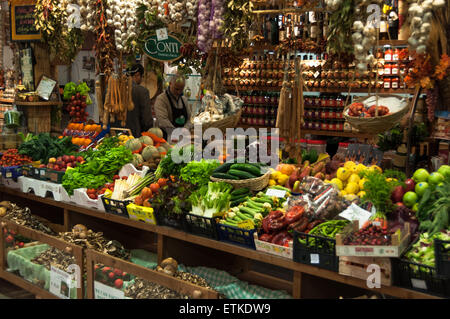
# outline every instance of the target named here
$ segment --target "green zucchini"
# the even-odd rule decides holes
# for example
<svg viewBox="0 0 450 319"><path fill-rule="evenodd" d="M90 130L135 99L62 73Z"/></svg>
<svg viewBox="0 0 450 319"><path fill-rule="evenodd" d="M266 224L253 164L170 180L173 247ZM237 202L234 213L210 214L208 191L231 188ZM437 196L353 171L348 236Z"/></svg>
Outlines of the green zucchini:
<svg viewBox="0 0 450 319"><path fill-rule="evenodd" d="M272 205L273 205L273 200L269 198L259 197L255 198L252 198L252 200L258 203L265 204L263 203L268 203Z"/></svg>
<svg viewBox="0 0 450 319"><path fill-rule="evenodd" d="M237 206L242 203L246 201L248 198L246 195L245 197L235 200L231 201L230 206L230 207L234 207Z"/></svg>
<svg viewBox="0 0 450 319"><path fill-rule="evenodd" d="M260 168L254 165L250 164L235 164L231 166L231 169L233 169L247 172L251 174L256 176L260 176L261 175L261 171Z"/></svg>
<svg viewBox="0 0 450 319"><path fill-rule="evenodd" d="M249 197L249 195L247 194L242 194L244 195L232 196L230 197L230 201L232 202L238 200Z"/></svg>
<svg viewBox="0 0 450 319"><path fill-rule="evenodd" d="M213 174L218 173L226 173L234 163L232 162L228 163L225 163L220 166L213 171Z"/></svg>
<svg viewBox="0 0 450 319"><path fill-rule="evenodd" d="M236 195L241 195L248 194L250 191L250 189L245 187L243 188L239 188L234 190L230 193L232 197Z"/></svg>
<svg viewBox="0 0 450 319"><path fill-rule="evenodd" d="M255 201L254 201L251 199L250 199L246 202L249 203L250 203L254 206L261 208L263 208L264 203L263 205L263 203L259 203Z"/></svg>
<svg viewBox="0 0 450 319"><path fill-rule="evenodd" d="M253 217L256 213L260 213L259 212L258 210L253 208L253 209L249 207L240 207L239 210L243 213L247 213L252 215Z"/></svg>
<svg viewBox="0 0 450 319"><path fill-rule="evenodd" d="M228 179L236 180L240 179L236 176L224 173L214 173L210 176L221 179Z"/></svg>
<svg viewBox="0 0 450 319"><path fill-rule="evenodd" d="M251 215L249 216L240 212L236 212L236 215L243 220L252 219L253 219L253 215Z"/></svg>
<svg viewBox="0 0 450 319"><path fill-rule="evenodd" d="M228 174L239 178L240 179L249 179L256 178L259 176L256 176L246 171L243 171L234 169L230 169L228 172Z"/></svg>
<svg viewBox="0 0 450 319"><path fill-rule="evenodd" d="M262 206L258 206L256 205L252 202L246 201L245 203L245 207L247 207L258 211L258 212L262 210L263 209Z"/></svg>

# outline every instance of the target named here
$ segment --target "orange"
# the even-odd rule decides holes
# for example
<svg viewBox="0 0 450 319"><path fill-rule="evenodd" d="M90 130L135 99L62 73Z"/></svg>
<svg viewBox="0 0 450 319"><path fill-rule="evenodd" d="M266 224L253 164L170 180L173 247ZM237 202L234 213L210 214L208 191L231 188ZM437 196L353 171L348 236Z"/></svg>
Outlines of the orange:
<svg viewBox="0 0 450 319"><path fill-rule="evenodd" d="M91 144L92 140L91 142L91 139L87 138L85 139L84 140L84 145L87 146L90 144Z"/></svg>
<svg viewBox="0 0 450 319"><path fill-rule="evenodd" d="M85 125L84 130L87 131L91 131L91 125Z"/></svg>
<svg viewBox="0 0 450 319"><path fill-rule="evenodd" d="M102 127L99 125L97 125L96 130L96 132L101 133L102 131Z"/></svg>

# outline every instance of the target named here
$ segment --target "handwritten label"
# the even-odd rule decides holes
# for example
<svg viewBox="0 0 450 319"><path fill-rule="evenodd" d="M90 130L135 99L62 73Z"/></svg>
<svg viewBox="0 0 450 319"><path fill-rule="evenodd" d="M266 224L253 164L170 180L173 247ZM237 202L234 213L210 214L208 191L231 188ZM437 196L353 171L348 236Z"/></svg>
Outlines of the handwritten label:
<svg viewBox="0 0 450 319"><path fill-rule="evenodd" d="M281 198L284 198L286 194L286 191L282 190L275 189L271 188L270 188L266 191L266 195L269 196L273 196Z"/></svg>
<svg viewBox="0 0 450 319"><path fill-rule="evenodd" d="M320 263L320 259L318 254L310 254L310 263L313 264L318 264Z"/></svg>
<svg viewBox="0 0 450 319"><path fill-rule="evenodd" d="M255 228L255 226L252 220L248 219L238 223L237 226L239 228L247 230L251 230Z"/></svg>
<svg viewBox="0 0 450 319"><path fill-rule="evenodd" d="M50 292L60 298L65 299L70 299L71 277L71 275L55 267L51 266L50 275Z"/></svg>
<svg viewBox="0 0 450 319"><path fill-rule="evenodd" d="M10 8L11 22L11 37L13 41L28 40L37 40L41 38L40 31L37 30L35 24L34 12L35 8L35 0L24 0L19 3L15 4L13 1Z"/></svg>
<svg viewBox="0 0 450 319"><path fill-rule="evenodd" d="M157 40L159 41L163 41L168 39L168 35L167 28L160 28L162 29L158 29L156 30Z"/></svg>
<svg viewBox="0 0 450 319"><path fill-rule="evenodd" d="M124 292L115 288L110 287L95 280L94 285L94 293L95 299L125 299L124 294Z"/></svg>
<svg viewBox="0 0 450 319"><path fill-rule="evenodd" d="M358 220L359 222L359 227L362 228L362 227L367 220L371 217L372 213L365 210L356 205L356 204L352 203L348 208L338 215L341 217L351 221Z"/></svg>
<svg viewBox="0 0 450 319"><path fill-rule="evenodd" d="M314 77L317 78L320 74L319 70L318 72L317 70L314 74Z"/></svg>

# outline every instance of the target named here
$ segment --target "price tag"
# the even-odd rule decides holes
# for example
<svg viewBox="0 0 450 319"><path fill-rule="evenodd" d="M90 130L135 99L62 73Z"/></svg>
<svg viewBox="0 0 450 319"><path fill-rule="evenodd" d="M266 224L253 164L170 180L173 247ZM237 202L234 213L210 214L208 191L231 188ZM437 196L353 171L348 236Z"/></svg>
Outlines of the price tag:
<svg viewBox="0 0 450 319"><path fill-rule="evenodd" d="M252 220L248 219L249 220L245 220L241 222L240 222L237 224L238 228L246 229L247 230L251 230L255 229L255 226Z"/></svg>
<svg viewBox="0 0 450 319"><path fill-rule="evenodd" d="M94 284L94 289L95 299L125 299L124 294L124 292L118 289L108 286L97 281L95 281Z"/></svg>
<svg viewBox="0 0 450 319"><path fill-rule="evenodd" d="M6 174L6 178L11 178L12 176L12 172L8 171Z"/></svg>
<svg viewBox="0 0 450 319"><path fill-rule="evenodd" d="M281 198L284 198L286 194L286 191L282 190L275 189L271 188L270 188L266 191L266 195L269 196L273 196Z"/></svg>
<svg viewBox="0 0 450 319"><path fill-rule="evenodd" d="M372 225L377 227L381 227L381 223L378 221L374 221L373 220Z"/></svg>
<svg viewBox="0 0 450 319"><path fill-rule="evenodd" d="M49 291L60 298L65 299L70 299L71 276L71 275L57 268L51 266L50 277L50 287Z"/></svg>
<svg viewBox="0 0 450 319"><path fill-rule="evenodd" d="M318 72L317 70L314 74L314 77L317 78L320 74L319 70Z"/></svg>
<svg viewBox="0 0 450 319"><path fill-rule="evenodd" d="M313 264L319 264L320 262L319 255L317 254L310 254L310 263Z"/></svg>
<svg viewBox="0 0 450 319"><path fill-rule="evenodd" d="M420 289L427 290L427 286L425 281L423 280L422 280L411 278L411 283L414 288Z"/></svg>
<svg viewBox="0 0 450 319"><path fill-rule="evenodd" d="M371 217L372 213L365 210L353 203L345 210L341 213L338 215L350 221L358 220L360 228L362 227L367 220Z"/></svg>
<svg viewBox="0 0 450 319"><path fill-rule="evenodd" d="M168 39L168 37L167 28L160 28L162 29L157 29L156 32L157 40L159 41L163 41Z"/></svg>

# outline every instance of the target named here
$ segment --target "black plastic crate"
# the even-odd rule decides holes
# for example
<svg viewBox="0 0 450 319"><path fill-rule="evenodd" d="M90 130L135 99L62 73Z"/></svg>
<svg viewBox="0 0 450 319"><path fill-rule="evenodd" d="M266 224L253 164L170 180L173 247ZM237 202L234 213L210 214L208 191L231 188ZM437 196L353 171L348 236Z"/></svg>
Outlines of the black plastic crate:
<svg viewBox="0 0 450 319"><path fill-rule="evenodd" d="M221 241L237 245L256 250L254 238L254 234L257 230L256 229L248 230L232 226L225 225L223 224L217 223L217 229L218 237L219 241Z"/></svg>
<svg viewBox="0 0 450 319"><path fill-rule="evenodd" d="M29 177L29 178L33 178L34 176L34 167L31 165L25 165L23 166L22 167L22 176Z"/></svg>
<svg viewBox="0 0 450 319"><path fill-rule="evenodd" d="M339 258L336 254L336 241L335 239L294 231L293 246L293 260L303 264L312 265L324 269L330 270L335 272L339 272ZM299 240L305 241L303 243Z"/></svg>
<svg viewBox="0 0 450 319"><path fill-rule="evenodd" d="M429 294L446 297L450 297L450 279L440 279L437 275L436 268L421 264L416 263L402 258L392 258L393 277L394 285L418 291Z"/></svg>
<svg viewBox="0 0 450 319"><path fill-rule="evenodd" d="M33 167L32 170L32 177L39 180L46 181L47 179L47 168Z"/></svg>
<svg viewBox="0 0 450 319"><path fill-rule="evenodd" d="M154 208L154 212L158 227L159 226L166 226L175 228L181 230L186 231L186 227L185 214L168 214L162 213L157 209Z"/></svg>
<svg viewBox="0 0 450 319"><path fill-rule="evenodd" d="M120 216L127 218L129 218L127 207L132 201L130 200L117 200L113 199L103 196L100 197L104 206L106 212L112 214Z"/></svg>
<svg viewBox="0 0 450 319"><path fill-rule="evenodd" d="M46 180L54 183L61 184L62 182L63 176L65 175L65 171L59 171L48 169L47 170L45 176L46 176Z"/></svg>
<svg viewBox="0 0 450 319"><path fill-rule="evenodd" d="M435 247L435 261L437 276L441 278L446 279L450 278L450 241L446 241L435 239L434 243Z"/></svg>
<svg viewBox="0 0 450 319"><path fill-rule="evenodd" d="M217 226L216 223L215 218L211 218L190 214L186 214L185 218L186 224L186 231L193 234L210 238L218 240Z"/></svg>

